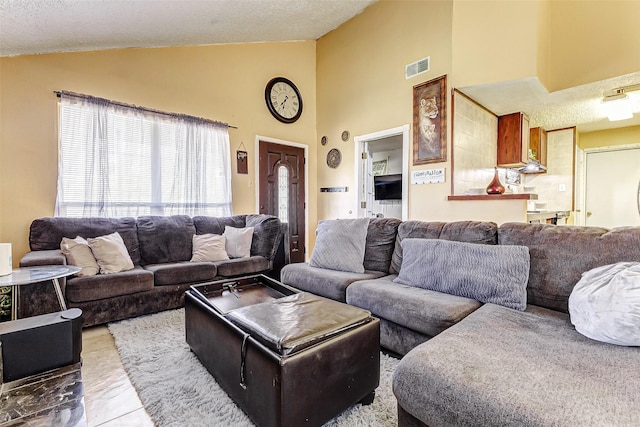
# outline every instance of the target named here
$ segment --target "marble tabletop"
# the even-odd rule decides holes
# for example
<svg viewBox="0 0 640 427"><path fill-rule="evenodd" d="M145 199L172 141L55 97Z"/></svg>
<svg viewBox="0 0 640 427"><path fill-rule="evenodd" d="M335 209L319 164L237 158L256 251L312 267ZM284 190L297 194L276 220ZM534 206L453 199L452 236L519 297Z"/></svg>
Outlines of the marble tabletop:
<svg viewBox="0 0 640 427"><path fill-rule="evenodd" d="M31 427L50 426L87 427L87 422L84 401L84 392L81 374L81 363L72 365L2 384L0 390L0 427L27 425Z"/></svg>

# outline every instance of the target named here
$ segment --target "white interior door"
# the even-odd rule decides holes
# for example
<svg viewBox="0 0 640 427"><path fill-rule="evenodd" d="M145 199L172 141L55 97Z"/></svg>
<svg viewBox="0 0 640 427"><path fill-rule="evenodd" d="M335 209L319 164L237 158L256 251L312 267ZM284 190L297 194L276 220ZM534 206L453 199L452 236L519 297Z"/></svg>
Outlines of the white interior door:
<svg viewBox="0 0 640 427"><path fill-rule="evenodd" d="M402 135L402 171L403 177L401 211L402 220L408 220L409 164L410 143L409 140L409 124L403 126L373 133L354 137L354 159L355 183L358 191L354 193L354 200L356 205L354 210L358 217L370 217L374 214L372 210L374 197L374 190L372 173L373 159L369 154L367 161L362 159L362 152L370 152L369 142L371 142L398 135Z"/></svg>
<svg viewBox="0 0 640 427"><path fill-rule="evenodd" d="M360 154L361 162L361 166L360 170L362 171L361 184L359 190L359 207L358 211L359 213L358 217L370 217L374 214L372 212L374 196L373 195L373 186L372 157L369 152L369 146L368 141L363 141L361 146L362 150Z"/></svg>
<svg viewBox="0 0 640 427"><path fill-rule="evenodd" d="M638 199L640 188L640 148L609 151L590 152L586 154L586 188L585 195L586 225L610 228L621 226L640 226L640 208Z"/></svg>

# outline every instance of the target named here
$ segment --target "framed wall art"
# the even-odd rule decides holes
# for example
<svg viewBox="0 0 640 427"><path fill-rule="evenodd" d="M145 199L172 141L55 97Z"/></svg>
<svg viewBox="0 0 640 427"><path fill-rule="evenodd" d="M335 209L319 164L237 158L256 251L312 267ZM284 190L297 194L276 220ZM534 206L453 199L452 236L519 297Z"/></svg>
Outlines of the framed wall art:
<svg viewBox="0 0 640 427"><path fill-rule="evenodd" d="M446 161L447 145L446 120L447 116L446 103L446 75L433 79L413 87L413 165L442 162Z"/></svg>

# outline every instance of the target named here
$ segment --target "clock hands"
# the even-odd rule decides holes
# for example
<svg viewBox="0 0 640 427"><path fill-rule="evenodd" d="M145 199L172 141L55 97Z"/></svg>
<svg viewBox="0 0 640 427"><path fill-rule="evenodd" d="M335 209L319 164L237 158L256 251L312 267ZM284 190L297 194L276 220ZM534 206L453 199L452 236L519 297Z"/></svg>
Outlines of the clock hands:
<svg viewBox="0 0 640 427"><path fill-rule="evenodd" d="M277 77L268 82L265 91L265 98L268 108L273 116L278 120L285 123L293 123L298 119L302 111L302 100L298 91L294 84L285 78L281 77Z"/></svg>
<svg viewBox="0 0 640 427"><path fill-rule="evenodd" d="M283 111L285 109L284 105L288 99L288 95L285 95L285 97L281 104L280 103L280 107Z"/></svg>

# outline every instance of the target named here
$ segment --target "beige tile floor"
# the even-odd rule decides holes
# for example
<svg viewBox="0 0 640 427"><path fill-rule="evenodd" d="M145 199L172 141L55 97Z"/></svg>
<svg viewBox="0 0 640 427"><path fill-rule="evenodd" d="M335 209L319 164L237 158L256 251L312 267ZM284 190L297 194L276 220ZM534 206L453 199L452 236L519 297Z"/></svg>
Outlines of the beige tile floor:
<svg viewBox="0 0 640 427"><path fill-rule="evenodd" d="M84 387L84 397L89 427L123 427L128 426L145 427L154 425L142 405L139 398L124 369L117 351L114 340L105 325L83 329L82 368L82 375Z"/></svg>

